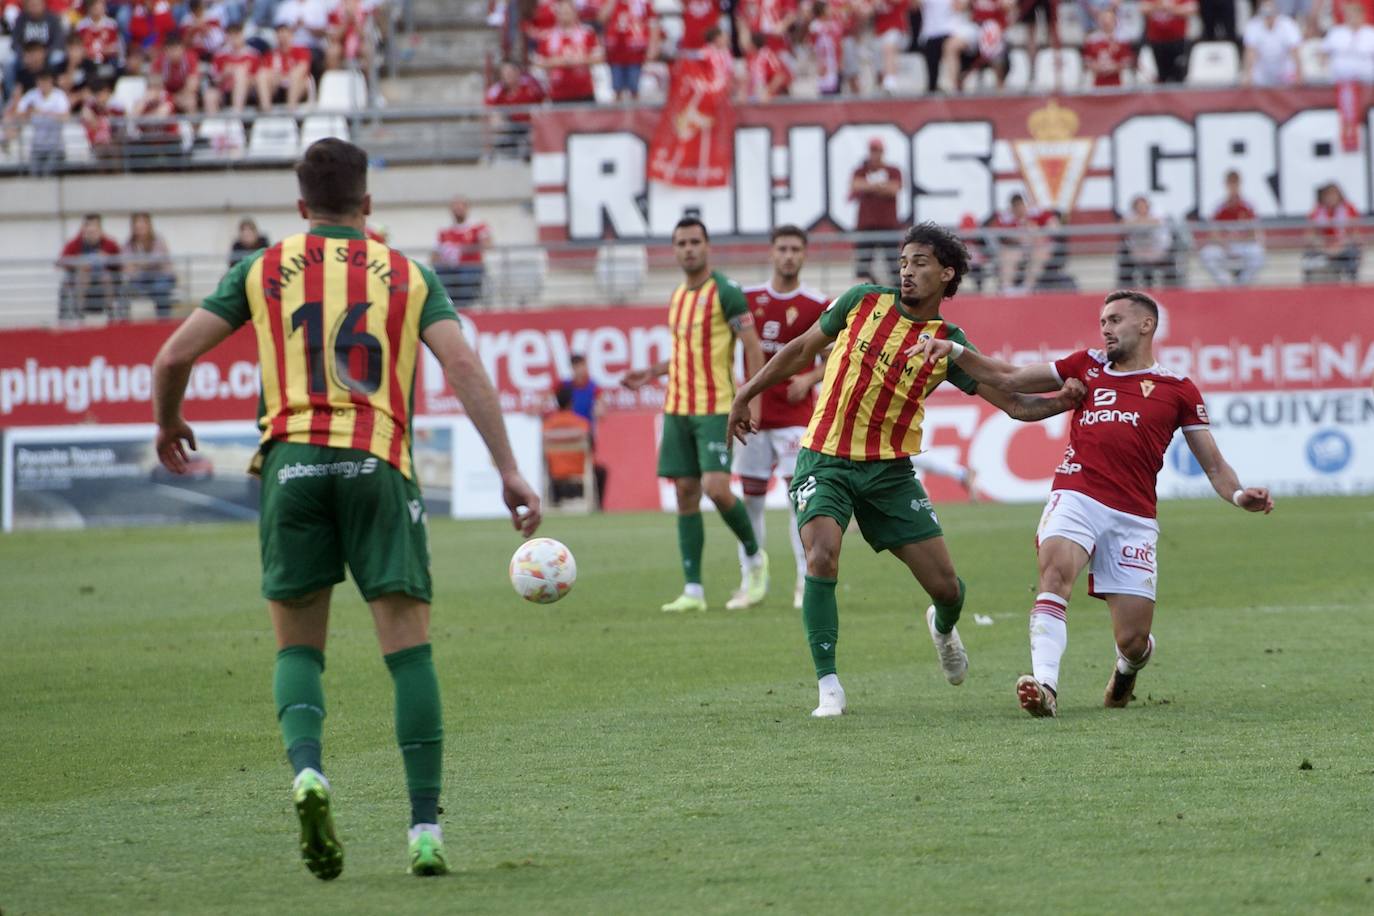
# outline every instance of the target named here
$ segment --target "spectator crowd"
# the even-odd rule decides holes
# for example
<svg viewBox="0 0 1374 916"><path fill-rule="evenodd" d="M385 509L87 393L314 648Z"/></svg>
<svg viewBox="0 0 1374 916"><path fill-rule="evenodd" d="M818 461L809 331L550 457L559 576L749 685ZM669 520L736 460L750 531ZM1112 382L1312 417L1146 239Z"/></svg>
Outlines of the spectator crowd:
<svg viewBox="0 0 1374 916"><path fill-rule="evenodd" d="M153 0L0 0L0 107L0 153L26 132L29 169L43 175L63 164L65 125L80 124L96 160L117 160L129 146L150 154L182 148L180 117L187 115L272 111L280 105L293 112L312 100L316 83L326 70L353 69L369 75L381 36L387 35L387 0Z"/></svg>
<svg viewBox="0 0 1374 916"><path fill-rule="evenodd" d="M1200 80L1259 86L1346 80L1374 83L1374 0L1256 0L1249 18L1238 22L1236 0L829 0L539 0L493 6L492 23L504 29L509 59L494 76L487 100L493 106L638 98L642 88L660 94L666 79L665 62L722 48L733 58L735 100L761 102L783 96L985 90L1006 85L1074 88L1186 82L1197 42L1214 43L1202 47ZM602 94L595 93L598 64L608 71ZM1031 72L1053 67L1053 75Z"/></svg>

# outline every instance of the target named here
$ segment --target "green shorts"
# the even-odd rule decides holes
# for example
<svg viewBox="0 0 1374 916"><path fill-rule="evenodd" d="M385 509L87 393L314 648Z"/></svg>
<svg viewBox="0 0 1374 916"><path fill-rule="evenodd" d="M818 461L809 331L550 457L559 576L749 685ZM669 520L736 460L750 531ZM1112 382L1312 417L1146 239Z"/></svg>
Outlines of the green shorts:
<svg viewBox="0 0 1374 916"><path fill-rule="evenodd" d="M426 515L419 487L387 462L363 450L290 443L274 443L268 448L262 468L260 535L263 597L275 600L295 598L343 581L345 562L365 601L396 591L428 602L432 597Z"/></svg>
<svg viewBox="0 0 1374 916"><path fill-rule="evenodd" d="M731 445L727 428L728 414L688 415L665 414L659 451L657 473L660 478L699 477L706 472L719 472L730 473Z"/></svg>
<svg viewBox="0 0 1374 916"><path fill-rule="evenodd" d="M856 518L863 536L875 551L887 550L943 535L930 500L907 458L860 462L821 454L803 447L799 453L790 490L799 528L818 515L833 518L844 530L852 517Z"/></svg>

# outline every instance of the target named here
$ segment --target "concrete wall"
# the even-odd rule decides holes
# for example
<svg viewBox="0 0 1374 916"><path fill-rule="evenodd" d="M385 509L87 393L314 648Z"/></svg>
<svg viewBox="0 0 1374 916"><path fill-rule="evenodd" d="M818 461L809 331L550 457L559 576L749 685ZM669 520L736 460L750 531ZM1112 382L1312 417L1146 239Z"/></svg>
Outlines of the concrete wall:
<svg viewBox="0 0 1374 916"><path fill-rule="evenodd" d="M240 216L252 216L273 241L304 227L294 207L298 192L290 169L135 175L85 175L46 179L22 177L0 179L0 261L51 259L77 230L84 212L104 214L106 231L122 243L128 233L128 213L139 210L151 211L157 228L176 255L217 255L229 251ZM373 222L388 226L392 244L413 254L430 249L438 229L450 221L446 203L459 193L471 198L473 215L490 223L497 243L534 243L536 235L530 207L532 189L528 166L517 163L500 162L479 166L423 166L374 169L369 177L374 206Z"/></svg>

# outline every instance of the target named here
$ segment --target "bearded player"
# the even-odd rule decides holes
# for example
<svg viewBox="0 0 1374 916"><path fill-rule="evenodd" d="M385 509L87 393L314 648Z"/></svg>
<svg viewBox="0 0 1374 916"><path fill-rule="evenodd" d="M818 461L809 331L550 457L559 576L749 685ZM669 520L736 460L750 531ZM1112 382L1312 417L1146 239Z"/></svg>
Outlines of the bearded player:
<svg viewBox="0 0 1374 916"><path fill-rule="evenodd" d="M1029 618L1033 673L1017 680L1016 691L1021 707L1034 717L1056 717L1060 664L1067 645L1066 611L1075 580L1090 562L1089 595L1105 599L1111 613L1117 658L1105 691L1104 706L1121 709L1129 703L1138 673L1152 657L1156 642L1151 632L1155 604L1157 569L1156 479L1175 430L1179 429L1218 495L1245 511L1270 513L1274 504L1266 487L1244 488L1214 442L1204 402L1194 383L1155 362L1152 343L1159 324L1159 304L1144 292L1121 290L1108 294L1099 319L1104 349L1079 351L1055 362L1019 367L983 356L956 341L933 339L921 342L910 352L926 354L926 365L954 364L981 383L1017 392L1049 391L1077 378L1089 391L1073 416L1069 443L1038 528L1039 592Z"/></svg>
<svg viewBox="0 0 1374 916"><path fill-rule="evenodd" d="M977 394L1015 418L1028 421L1051 417L1075 405L1082 385L1072 381L1054 398L1010 394L982 386L947 360L920 365L902 357L922 338L950 338L971 349L962 331L939 315L942 302L955 294L968 266L968 251L956 236L929 222L908 229L900 251L900 289L869 285L855 286L830 305L814 325L785 346L737 394L729 416L729 432L743 442L754 431L749 403L764 391L808 368L833 341L821 392L800 449L790 491L807 560L802 613L818 681L819 703L812 716L839 716L847 710L846 697L835 670L838 623L836 588L841 542L850 518L856 517L863 537L875 551L889 551L911 571L932 602L924 615L945 679L956 686L964 681L969 661L956 627L965 599L965 585L956 573L931 503L912 471L910 456L921 451L925 399L941 382L949 381L968 394Z"/></svg>
<svg viewBox="0 0 1374 916"><path fill-rule="evenodd" d="M760 550L765 548L765 503L770 477L775 473L789 487L801 441L815 405L814 387L823 377L823 365L814 365L762 392L758 435L752 436L734 455L733 470L741 479L743 498ZM776 227L771 236L772 277L768 283L743 289L760 338L765 361L817 322L828 301L822 294L801 285L800 274L806 258L807 233L793 224ZM805 553L796 526L795 512L789 499L789 531L797 572L793 606L801 609L806 568ZM741 587L726 604L727 609L744 609L755 603L747 590L749 563L742 544L739 549L742 578Z"/></svg>

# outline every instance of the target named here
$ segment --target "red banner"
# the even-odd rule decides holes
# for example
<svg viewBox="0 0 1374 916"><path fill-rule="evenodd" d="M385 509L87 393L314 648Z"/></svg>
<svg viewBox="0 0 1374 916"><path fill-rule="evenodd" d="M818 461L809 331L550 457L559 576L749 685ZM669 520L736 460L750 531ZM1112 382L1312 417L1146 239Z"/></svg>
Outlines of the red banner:
<svg viewBox="0 0 1374 916"><path fill-rule="evenodd" d="M647 176L652 180L679 187L723 187L729 182L733 157L734 110L730 95L731 74L729 57L710 54L700 59L684 58L673 64L668 99L662 108L651 140Z"/></svg>
<svg viewBox="0 0 1374 916"><path fill-rule="evenodd" d="M1225 195L1224 176L1233 169L1242 176L1242 192L1261 217L1307 217L1319 186L1333 180L1362 214L1371 212L1370 96L1353 92L1314 87L1300 89L1168 90L1110 95L975 97L800 103L782 101L739 107L731 129L711 129L722 181L677 181L698 187L666 187L662 135L689 110L612 109L588 111L542 110L534 116L535 213L543 240L665 239L686 208L696 208L713 233L766 237L775 226L790 222L817 231L851 231L857 218L848 183L874 138L883 141L886 162L900 171L899 219L957 225L966 217L981 223L1020 192L1035 206L1067 214L1072 222L1108 222L1129 211L1132 199L1144 194L1158 215L1177 219L1212 215Z"/></svg>
<svg viewBox="0 0 1374 916"><path fill-rule="evenodd" d="M1374 374L1374 287L1311 287L1298 289L1166 292L1156 355L1161 363L1192 378L1206 395L1254 402L1254 421L1272 421L1274 437L1296 422L1340 425L1359 418L1362 407L1329 399L1332 392L1367 389ZM604 389L597 448L610 473L608 509L656 509L665 499L654 469L656 420L664 394L659 386L631 392L617 386L625 370L666 358L670 344L665 308L619 308L470 313L472 341L508 412L544 412L557 381L571 376L570 356L584 354L593 379ZM165 324L130 324L85 330L0 332L0 426L151 422L151 361L173 326ZM976 467L987 493L997 499L1028 499L1043 489L1067 433L1066 416L1040 424L1018 424L981 401L944 386L932 397L925 422L927 448L947 459ZM1017 363L1047 360L1074 349L1100 345L1097 328L1101 296L1069 294L1003 299L959 295L943 309L985 351ZM257 407L258 374L252 332L244 329L200 363L193 374L186 409L190 420L252 419ZM443 416L460 411L431 357L425 357L417 385L417 414ZM954 483L930 476L931 495L942 502L963 497ZM1288 401L1254 401L1256 392L1283 392Z"/></svg>
<svg viewBox="0 0 1374 916"><path fill-rule="evenodd" d="M176 326L169 323L128 324L86 329L0 330L0 427L87 423L151 423L152 359ZM256 416L259 387L257 351L251 328L241 329L195 366L188 389L185 411L189 420L222 420L251 419Z"/></svg>

